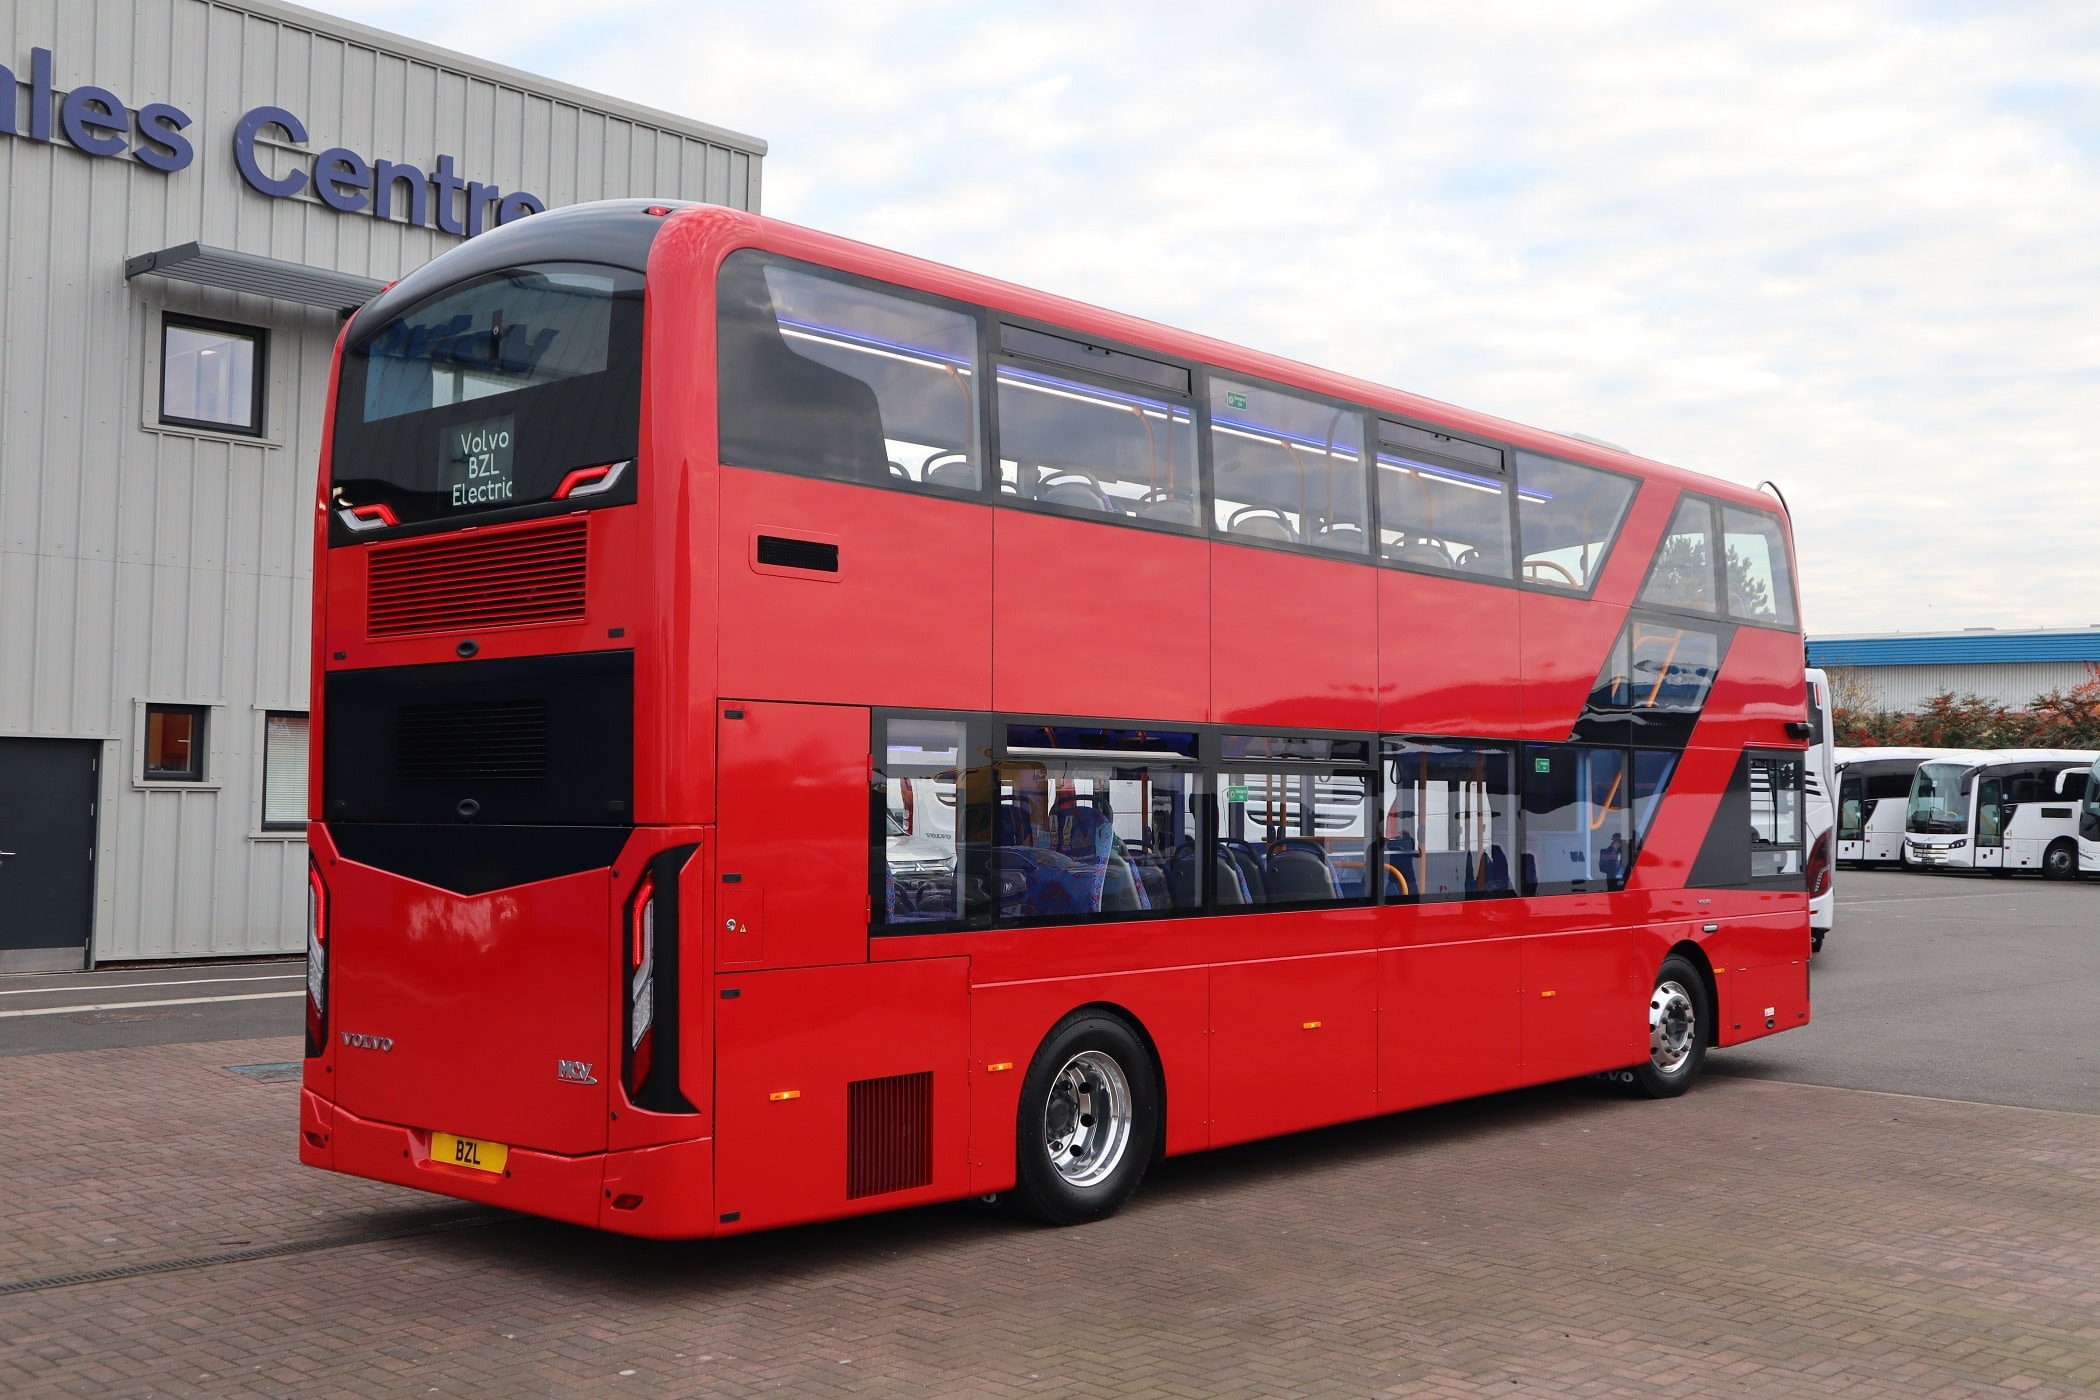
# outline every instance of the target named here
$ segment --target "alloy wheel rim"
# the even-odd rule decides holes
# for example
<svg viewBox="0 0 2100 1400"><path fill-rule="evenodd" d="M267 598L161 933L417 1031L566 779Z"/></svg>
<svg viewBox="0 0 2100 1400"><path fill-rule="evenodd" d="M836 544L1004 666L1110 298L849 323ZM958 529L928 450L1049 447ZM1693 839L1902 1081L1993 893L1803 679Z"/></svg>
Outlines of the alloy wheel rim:
<svg viewBox="0 0 2100 1400"><path fill-rule="evenodd" d="M1055 1075L1045 1105L1043 1129L1045 1150L1052 1166L1067 1184L1083 1188L1097 1185L1113 1174L1129 1146L1133 1115L1132 1098L1128 1079L1120 1065L1108 1054L1089 1050L1073 1055Z"/></svg>
<svg viewBox="0 0 2100 1400"><path fill-rule="evenodd" d="M1663 1075L1673 1075L1680 1071L1691 1057L1697 1032L1696 1007L1687 990L1678 982L1665 980L1654 989L1649 1008L1651 1065Z"/></svg>

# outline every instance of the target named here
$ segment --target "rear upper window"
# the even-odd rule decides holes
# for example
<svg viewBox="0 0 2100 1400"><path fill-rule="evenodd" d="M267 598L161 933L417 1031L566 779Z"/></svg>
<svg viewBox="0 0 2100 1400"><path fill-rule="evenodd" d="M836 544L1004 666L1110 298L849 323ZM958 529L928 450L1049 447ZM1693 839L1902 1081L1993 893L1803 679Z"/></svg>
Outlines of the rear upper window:
<svg viewBox="0 0 2100 1400"><path fill-rule="evenodd" d="M876 484L975 491L984 483L979 456L979 318L971 312L868 286L833 274L745 249L726 259L718 280L720 453L724 463Z"/></svg>
<svg viewBox="0 0 2100 1400"><path fill-rule="evenodd" d="M1728 611L1732 617L1747 621L1792 627L1796 617L1793 582L1785 527L1777 517L1762 511L1737 507L1723 507L1722 516L1727 578Z"/></svg>
<svg viewBox="0 0 2100 1400"><path fill-rule="evenodd" d="M437 297L386 324L354 352L367 361L362 416L368 422L501 395L561 380L605 372L610 360L614 307L622 276L611 268L553 265L508 270Z"/></svg>
<svg viewBox="0 0 2100 1400"><path fill-rule="evenodd" d="M344 353L331 466L336 506L344 510L384 510L399 525L547 502L570 471L634 458L639 437L642 274L589 263L545 263L502 270L439 293L358 337Z"/></svg>
<svg viewBox="0 0 2100 1400"><path fill-rule="evenodd" d="M1516 454L1518 481L1518 529L1524 582L1585 594L1591 589L1621 525L1637 485L1632 479L1595 468L1520 452Z"/></svg>

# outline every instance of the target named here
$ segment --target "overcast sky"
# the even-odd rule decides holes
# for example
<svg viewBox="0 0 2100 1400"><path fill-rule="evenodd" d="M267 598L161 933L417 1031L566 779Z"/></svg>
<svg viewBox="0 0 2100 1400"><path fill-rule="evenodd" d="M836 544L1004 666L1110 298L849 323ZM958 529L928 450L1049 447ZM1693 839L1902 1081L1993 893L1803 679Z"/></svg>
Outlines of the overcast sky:
<svg viewBox="0 0 2100 1400"><path fill-rule="evenodd" d="M1134 313L1537 425L1603 437L1646 455L1744 483L1775 480L1793 506L1809 632L2100 625L2100 4L1617 1L1346 5L889 3L511 0L307 0L348 17L766 138L764 213Z"/></svg>

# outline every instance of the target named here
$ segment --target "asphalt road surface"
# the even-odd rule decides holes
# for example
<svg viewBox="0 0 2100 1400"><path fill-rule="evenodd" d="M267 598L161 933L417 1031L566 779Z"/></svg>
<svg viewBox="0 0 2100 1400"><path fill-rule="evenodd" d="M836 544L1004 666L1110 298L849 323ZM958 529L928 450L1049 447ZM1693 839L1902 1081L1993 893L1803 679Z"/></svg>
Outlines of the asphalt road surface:
<svg viewBox="0 0 2100 1400"><path fill-rule="evenodd" d="M303 1032L304 957L139 967L119 965L88 973L0 976L0 1057L88 1049L149 1046L294 1035Z"/></svg>
<svg viewBox="0 0 2100 1400"><path fill-rule="evenodd" d="M1708 1072L1886 1092L2100 1114L2100 881L2047 882L2037 878L1840 870L1836 924L1812 966L1813 1015L1810 1026L1709 1056Z"/></svg>
<svg viewBox="0 0 2100 1400"><path fill-rule="evenodd" d="M2100 882L1840 870L1837 925L1813 964L1813 1019L1810 1026L1709 1056L1709 1073L2100 1114ZM142 968L118 966L92 973L0 977L0 1056L107 1047L132 1047L300 1034L302 957Z"/></svg>

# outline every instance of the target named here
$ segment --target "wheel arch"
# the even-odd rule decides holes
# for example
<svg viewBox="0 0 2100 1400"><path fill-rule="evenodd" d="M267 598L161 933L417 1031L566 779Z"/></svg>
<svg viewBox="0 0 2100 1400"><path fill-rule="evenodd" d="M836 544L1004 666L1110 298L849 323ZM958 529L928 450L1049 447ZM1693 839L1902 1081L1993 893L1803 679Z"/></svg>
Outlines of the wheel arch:
<svg viewBox="0 0 2100 1400"><path fill-rule="evenodd" d="M1710 1048L1718 1046L1718 1030L1721 1019L1717 981L1711 960L1698 942L1686 938L1671 946L1651 973L1651 984L1660 971L1661 963L1673 955L1681 955L1693 966L1700 976L1708 1002L1709 1017L1704 1033L1706 1045Z"/></svg>

